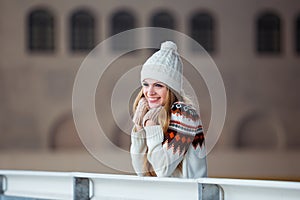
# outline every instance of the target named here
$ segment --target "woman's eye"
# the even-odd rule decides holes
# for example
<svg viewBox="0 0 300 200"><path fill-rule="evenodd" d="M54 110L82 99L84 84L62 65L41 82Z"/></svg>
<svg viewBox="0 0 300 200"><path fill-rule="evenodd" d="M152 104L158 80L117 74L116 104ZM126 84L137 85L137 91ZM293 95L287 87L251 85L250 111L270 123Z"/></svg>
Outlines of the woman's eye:
<svg viewBox="0 0 300 200"><path fill-rule="evenodd" d="M161 87L159 88L165 87L161 84L155 84L156 87Z"/></svg>
<svg viewBox="0 0 300 200"><path fill-rule="evenodd" d="M148 86L150 84L144 83L142 83L142 86Z"/></svg>

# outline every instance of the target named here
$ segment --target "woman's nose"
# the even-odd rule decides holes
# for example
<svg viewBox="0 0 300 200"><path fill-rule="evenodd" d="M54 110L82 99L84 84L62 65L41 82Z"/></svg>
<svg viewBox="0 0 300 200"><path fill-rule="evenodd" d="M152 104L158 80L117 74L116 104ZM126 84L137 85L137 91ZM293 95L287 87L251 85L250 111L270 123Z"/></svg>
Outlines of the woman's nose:
<svg viewBox="0 0 300 200"><path fill-rule="evenodd" d="M153 86L150 86L148 92L150 95L156 94L155 93L155 91Z"/></svg>

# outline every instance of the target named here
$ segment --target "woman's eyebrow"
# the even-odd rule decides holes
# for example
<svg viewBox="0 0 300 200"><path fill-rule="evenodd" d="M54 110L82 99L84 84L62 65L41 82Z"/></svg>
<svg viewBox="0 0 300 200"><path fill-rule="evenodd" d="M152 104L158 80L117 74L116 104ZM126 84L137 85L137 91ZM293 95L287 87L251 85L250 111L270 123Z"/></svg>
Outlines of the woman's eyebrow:
<svg viewBox="0 0 300 200"><path fill-rule="evenodd" d="M156 82L154 84L166 85L164 83L160 82Z"/></svg>
<svg viewBox="0 0 300 200"><path fill-rule="evenodd" d="M146 81L142 81L142 83L153 84L157 84L166 85L162 82L158 82L160 81L156 82L150 83Z"/></svg>

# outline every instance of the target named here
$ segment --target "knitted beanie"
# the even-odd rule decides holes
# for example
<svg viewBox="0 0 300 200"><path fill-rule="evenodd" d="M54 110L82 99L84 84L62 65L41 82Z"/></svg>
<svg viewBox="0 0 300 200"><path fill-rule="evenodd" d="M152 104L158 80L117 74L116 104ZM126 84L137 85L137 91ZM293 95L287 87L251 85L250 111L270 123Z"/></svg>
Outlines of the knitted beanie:
<svg viewBox="0 0 300 200"><path fill-rule="evenodd" d="M141 82L146 79L149 78L160 81L165 84L179 94L183 93L182 92L182 70L183 72L182 62L179 55L177 51L177 47L175 43L170 41L167 41L163 43L162 42L160 50L156 52L149 58L146 61L143 65L141 72Z"/></svg>

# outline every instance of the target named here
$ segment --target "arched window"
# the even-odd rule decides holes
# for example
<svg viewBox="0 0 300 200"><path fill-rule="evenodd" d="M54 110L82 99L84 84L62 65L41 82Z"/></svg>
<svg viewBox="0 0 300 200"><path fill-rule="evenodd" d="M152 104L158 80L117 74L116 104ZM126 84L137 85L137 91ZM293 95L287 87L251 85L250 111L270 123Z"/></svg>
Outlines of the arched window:
<svg viewBox="0 0 300 200"><path fill-rule="evenodd" d="M257 42L257 51L260 53L279 53L281 49L281 25L280 18L275 14L271 12L267 12L262 14L258 17L258 18L256 22Z"/></svg>
<svg viewBox="0 0 300 200"><path fill-rule="evenodd" d="M263 113L258 112L252 113L242 118L238 126L237 132L236 143L236 148L251 149L275 149L280 148L285 146L286 136L279 128L282 124L274 124L275 117L266 111L262 112Z"/></svg>
<svg viewBox="0 0 300 200"><path fill-rule="evenodd" d="M200 44L206 51L210 52L210 53L214 51L215 40L214 39L214 21L213 17L210 14L206 13L197 13L191 17L190 24L190 36ZM192 50L200 50L197 45L193 45L191 46Z"/></svg>
<svg viewBox="0 0 300 200"><path fill-rule="evenodd" d="M299 55L300 51L300 15L298 15L296 19L295 30L295 35L296 47L296 51Z"/></svg>
<svg viewBox="0 0 300 200"><path fill-rule="evenodd" d="M95 45L95 20L93 16L90 12L83 10L82 10L74 12L71 16L70 21L71 37L70 35L71 43L71 50L76 51L88 51L93 49Z"/></svg>
<svg viewBox="0 0 300 200"><path fill-rule="evenodd" d="M30 51L43 52L52 52L54 49L54 18L52 14L48 11L43 9L38 9L29 13L27 20L28 34L28 48Z"/></svg>
<svg viewBox="0 0 300 200"><path fill-rule="evenodd" d="M76 130L72 113L66 113L58 118L55 122L51 127L49 135L49 147L51 150L55 150L80 149L84 149L84 147L79 137L79 135Z"/></svg>
<svg viewBox="0 0 300 200"><path fill-rule="evenodd" d="M136 26L136 21L134 16L131 12L123 10L119 11L112 15L111 22L111 35L114 35L127 30L134 29ZM112 45L112 49L116 51L121 50L129 50L134 48L135 44L135 37L133 34L127 35L121 35L124 37L113 38Z"/></svg>
<svg viewBox="0 0 300 200"><path fill-rule="evenodd" d="M154 27L160 27L164 28L173 29L175 28L175 23L174 19L171 14L170 14L166 11L161 11L156 13L152 16L151 25Z"/></svg>
<svg viewBox="0 0 300 200"><path fill-rule="evenodd" d="M160 11L155 13L154 13L151 18L151 22L150 26L153 27L157 27L170 29L175 30L176 26L175 27L175 22L174 18L169 12L165 11ZM158 47L159 49L161 42L169 40L175 40L174 35L170 35L170 34L166 32L166 33L158 31L153 31L151 34L151 40L152 44Z"/></svg>

